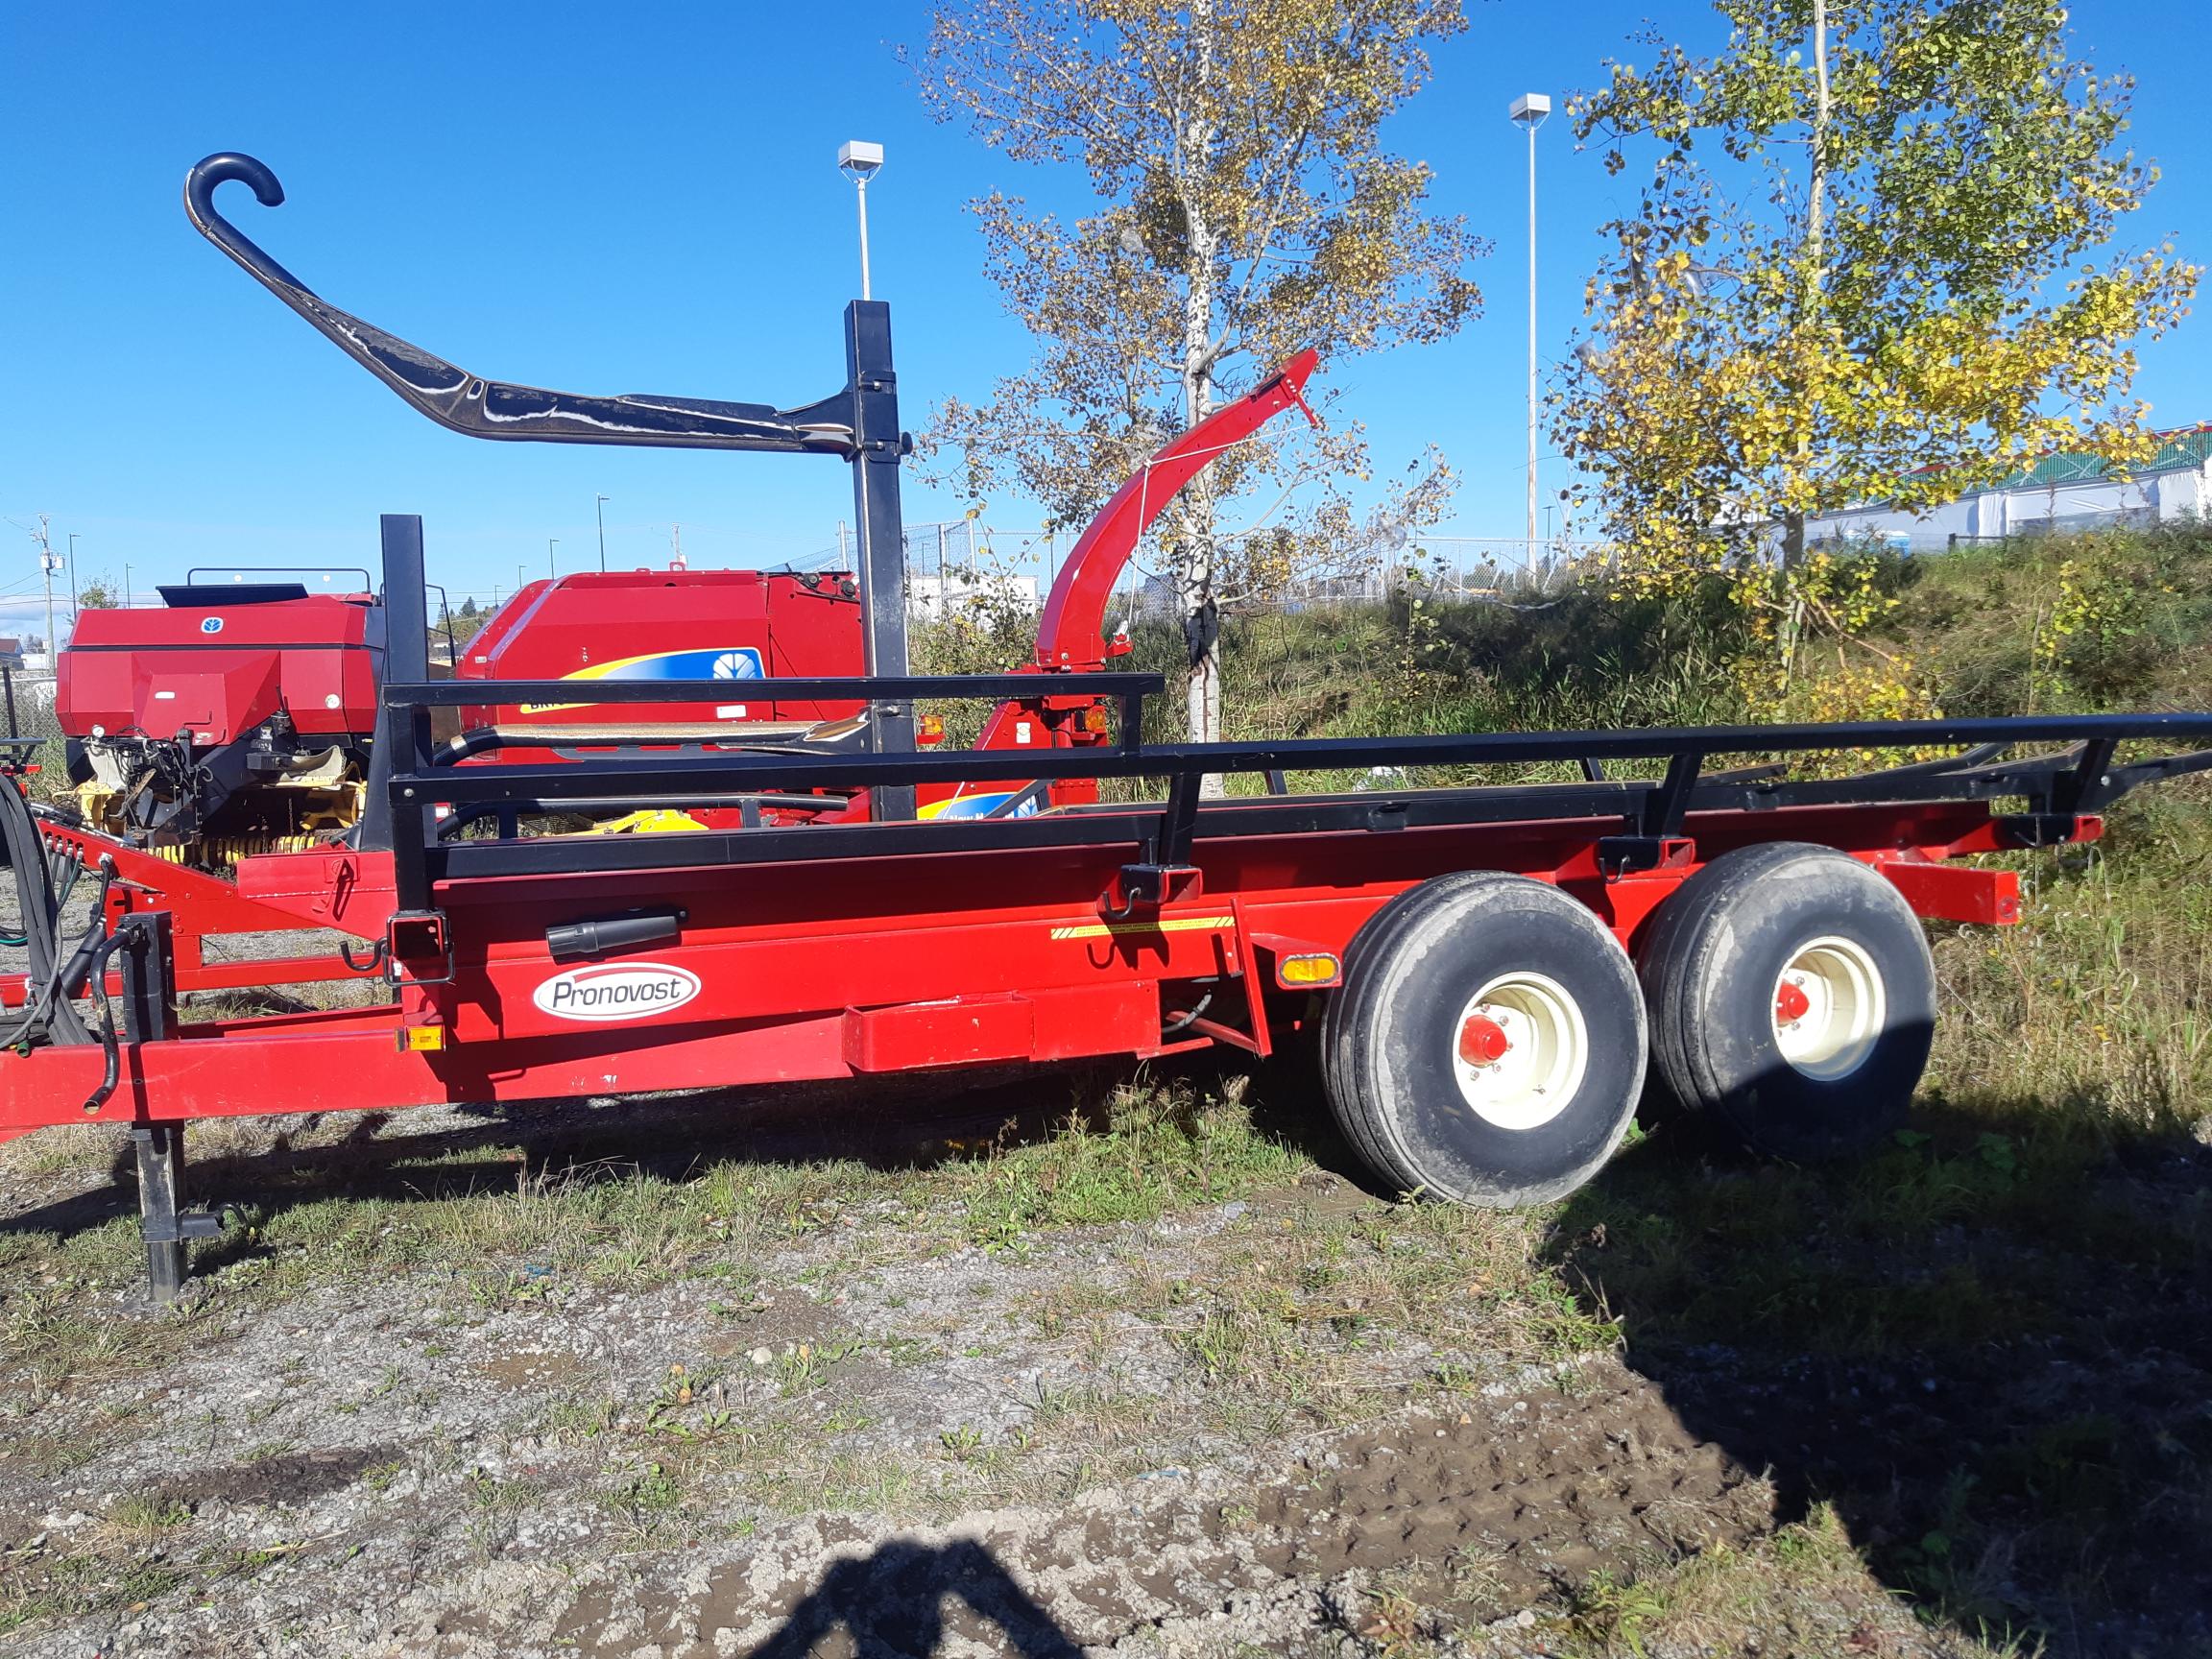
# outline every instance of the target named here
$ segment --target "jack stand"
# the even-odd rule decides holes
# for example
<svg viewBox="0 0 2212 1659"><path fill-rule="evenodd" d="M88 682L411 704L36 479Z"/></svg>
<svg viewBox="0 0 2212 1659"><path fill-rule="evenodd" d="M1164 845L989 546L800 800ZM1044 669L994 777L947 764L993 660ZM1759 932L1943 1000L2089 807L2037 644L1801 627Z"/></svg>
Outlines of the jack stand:
<svg viewBox="0 0 2212 1659"><path fill-rule="evenodd" d="M184 1188L184 1123L141 1121L132 1128L139 1182L143 1242L146 1248L150 1292L156 1304L168 1305L180 1296L186 1275L188 1240L219 1235L223 1223L217 1214L180 1209ZM123 988L120 1008L123 1040L135 1051L140 1045L171 1038L175 1027L175 995L170 914L157 911L124 917L117 929L126 936L120 955Z"/></svg>
<svg viewBox="0 0 2212 1659"><path fill-rule="evenodd" d="M139 1181L143 1238L146 1248L150 1289L155 1302L165 1305L174 1302L180 1292L186 1276L188 1239L212 1237L221 1232L221 1217L210 1213L180 1210L184 1172L183 1123L171 1122L140 1125L132 1129Z"/></svg>

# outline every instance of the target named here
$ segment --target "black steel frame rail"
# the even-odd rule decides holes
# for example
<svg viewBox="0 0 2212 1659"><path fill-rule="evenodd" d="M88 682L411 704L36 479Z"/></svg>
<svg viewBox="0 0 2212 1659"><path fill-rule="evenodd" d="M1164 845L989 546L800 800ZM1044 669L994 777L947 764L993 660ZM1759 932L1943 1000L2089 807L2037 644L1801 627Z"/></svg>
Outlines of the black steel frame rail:
<svg viewBox="0 0 2212 1659"><path fill-rule="evenodd" d="M2029 810L2008 821L2022 846L2065 838L2077 819L2143 782L2212 768L2212 747L2114 766L2116 744L2127 739L2212 744L2212 713L2167 713L1550 732L1142 746L1136 701L1162 688L1162 676L1095 674L774 681L776 696L855 701L864 684L879 698L1112 694L1124 699L1121 745L1039 751L960 751L905 756L748 753L599 758L555 765L435 766L429 748L427 708L469 701L673 702L727 693L729 683L481 682L387 685L386 705L416 733L416 768L390 779L390 803L421 828L395 840L401 906L426 909L436 880L495 876L624 871L1062 845L1135 846L1144 872L1187 863L1194 839L1576 818L1618 819L1624 833L1605 840L1602 853L1617 868L1648 865L1691 811L2021 799ZM557 811L588 800L595 805L869 785L1125 777L1169 779L1169 801L1009 819L904 822L657 834L438 842L428 821L434 805ZM1211 774L1576 762L1659 758L1668 762L1663 779L1434 788L1199 802L1199 781ZM1789 781L1768 765L1705 776L1708 757L1966 744L1963 755L1839 779ZM2068 744L2062 752L2008 760L1997 757L2017 744Z"/></svg>

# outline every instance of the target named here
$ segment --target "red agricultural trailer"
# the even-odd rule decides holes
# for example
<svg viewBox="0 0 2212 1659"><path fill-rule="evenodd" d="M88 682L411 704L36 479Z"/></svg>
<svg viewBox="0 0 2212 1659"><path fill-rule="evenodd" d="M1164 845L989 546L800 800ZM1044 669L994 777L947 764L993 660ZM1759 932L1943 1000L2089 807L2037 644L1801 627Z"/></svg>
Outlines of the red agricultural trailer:
<svg viewBox="0 0 2212 1659"><path fill-rule="evenodd" d="M1101 671L1106 646L999 677L926 678L903 674L896 400L884 306L849 307L847 389L799 413L678 398L585 398L484 381L327 306L212 212L213 184L243 178L272 205L281 195L258 162L211 156L187 180L194 221L248 269L420 408L470 434L833 453L854 467L870 676L783 681L780 696L867 705L867 749L631 750L551 763L479 764L497 737L434 742L432 710L481 703L485 686L426 679L420 520L382 521L391 662L367 814L353 844L244 860L230 900L168 888L95 836L40 823L15 789L0 789L0 824L31 942L31 973L0 987L0 1136L70 1121L129 1121L136 1138L150 1275L157 1296L176 1293L189 1238L217 1229L216 1217L180 1209L186 1120L295 1110L306 1076L319 1111L609 1094L1101 1056L1151 1057L1219 1044L1263 1056L1311 1033L1334 1114L1379 1178L1401 1190L1462 1202L1519 1205L1562 1195L1598 1170L1624 1134L1647 1080L1789 1157L1839 1152L1885 1129L1907 1105L1928 1053L1936 1003L1922 919L2002 925L2019 920L2016 876L1958 859L2095 838L2103 806L2138 784L2211 767L2212 714L2175 714L1145 745L1137 712L1160 676ZM215 1021L180 1020L177 993L207 974L200 938L244 926L220 903L357 940L345 971L375 973L388 992L373 1007ZM614 836L523 833L559 810L754 803L830 792L865 805L865 819ZM1293 775L1571 762L1569 781L1289 793ZM1028 724L1025 741L925 754L911 740L915 698L993 700L993 727ZM712 682L505 683L501 702L655 708L713 695ZM1729 758L1906 746L1960 753L1844 779L1793 779L1782 760L1717 767ZM1205 463L1205 443L1127 486L1099 522L1123 523ZM66 940L52 884L63 864L104 882L92 927ZM914 800L956 789L1006 798L987 816L919 818ZM1107 779L1164 781L1165 800L1098 802ZM1265 779L1267 793L1207 799L1201 781L1223 774ZM2183 747L2123 761L2118 746L2141 738ZM1619 762L1664 762L1660 778L1609 776Z"/></svg>

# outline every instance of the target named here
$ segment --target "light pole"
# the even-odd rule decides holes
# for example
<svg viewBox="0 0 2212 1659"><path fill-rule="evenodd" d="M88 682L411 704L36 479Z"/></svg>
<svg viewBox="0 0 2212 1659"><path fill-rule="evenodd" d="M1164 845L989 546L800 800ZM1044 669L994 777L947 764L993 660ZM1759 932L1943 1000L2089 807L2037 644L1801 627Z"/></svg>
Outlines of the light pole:
<svg viewBox="0 0 2212 1659"><path fill-rule="evenodd" d="M53 574L62 562L51 549L47 515L41 514L36 538L38 543L40 567L43 580L46 637L45 645L49 664L58 674L59 649L56 634L53 583Z"/></svg>
<svg viewBox="0 0 2212 1659"><path fill-rule="evenodd" d="M604 574L607 568L605 548L603 508L610 498L603 494L595 494L595 513L597 517L599 565L600 572Z"/></svg>
<svg viewBox="0 0 2212 1659"><path fill-rule="evenodd" d="M555 562L555 550L558 544L558 539L548 539L548 563L549 578L557 579L557 567Z"/></svg>
<svg viewBox="0 0 2212 1659"><path fill-rule="evenodd" d="M1509 110L1511 121L1526 128L1527 134L1528 278L1527 323L1527 543L1532 555L1537 540L1537 485L1538 464L1537 438L1537 383L1536 132L1551 109L1549 95L1530 92L1514 99Z"/></svg>
<svg viewBox="0 0 2212 1659"><path fill-rule="evenodd" d="M77 564L74 551L74 545L79 537L79 533L71 533L68 537L68 560L70 582L70 593L72 623L73 630L79 607L78 595Z"/></svg>
<svg viewBox="0 0 2212 1659"><path fill-rule="evenodd" d="M856 191L861 276L861 300L871 299L866 187L870 180L883 165L883 150L880 144L851 139L840 146L837 156L839 169L855 183Z"/></svg>

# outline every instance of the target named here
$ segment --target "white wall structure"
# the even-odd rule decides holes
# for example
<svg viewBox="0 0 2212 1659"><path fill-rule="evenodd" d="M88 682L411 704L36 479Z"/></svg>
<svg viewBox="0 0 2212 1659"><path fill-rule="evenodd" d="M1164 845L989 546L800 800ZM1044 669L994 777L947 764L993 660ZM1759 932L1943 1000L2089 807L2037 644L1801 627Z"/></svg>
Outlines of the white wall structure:
<svg viewBox="0 0 2212 1659"><path fill-rule="evenodd" d="M2015 478L1917 516L1881 507L1845 510L1808 521L1808 541L1881 540L1905 550L1939 550L1960 541L2041 534L2110 524L2168 521L2192 516L2212 520L2212 421L2162 434L2160 447L2152 460L2125 478L2111 477L2103 459L2087 454L2055 454Z"/></svg>
<svg viewBox="0 0 2212 1659"><path fill-rule="evenodd" d="M908 611L911 617L934 621L943 620L970 607L1008 609L1030 615L1040 610L1039 582L1034 576L1000 574L950 566L940 575L908 574Z"/></svg>

